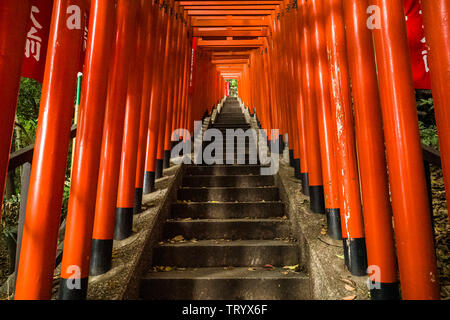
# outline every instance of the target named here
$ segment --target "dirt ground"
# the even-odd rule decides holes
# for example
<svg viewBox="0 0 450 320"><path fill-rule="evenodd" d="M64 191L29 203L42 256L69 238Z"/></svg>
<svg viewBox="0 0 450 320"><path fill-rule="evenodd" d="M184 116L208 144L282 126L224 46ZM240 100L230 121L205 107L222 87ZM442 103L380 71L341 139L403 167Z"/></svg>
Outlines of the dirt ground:
<svg viewBox="0 0 450 320"><path fill-rule="evenodd" d="M437 260L441 290L441 299L450 300L450 267L449 236L450 230L447 205L444 185L442 175L442 170L435 167L431 167L431 176L433 200L433 213L434 229Z"/></svg>

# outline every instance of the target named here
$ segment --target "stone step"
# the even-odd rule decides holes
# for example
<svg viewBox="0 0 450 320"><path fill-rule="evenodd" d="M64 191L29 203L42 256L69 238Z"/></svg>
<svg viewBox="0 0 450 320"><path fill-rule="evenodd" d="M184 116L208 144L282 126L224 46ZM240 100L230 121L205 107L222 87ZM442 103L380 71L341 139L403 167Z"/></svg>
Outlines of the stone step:
<svg viewBox="0 0 450 320"><path fill-rule="evenodd" d="M214 176L208 175L204 176L196 175L189 176L185 176L183 179L182 184L185 187L255 187L270 186L274 186L274 176L251 176L247 175L221 176L218 175Z"/></svg>
<svg viewBox="0 0 450 320"><path fill-rule="evenodd" d="M274 187L243 188L233 187L226 188L214 187L208 188L190 187L184 188L185 187L178 189L178 200L189 200L195 202L204 202L213 201L224 202L247 201L279 201L279 192L278 188Z"/></svg>
<svg viewBox="0 0 450 320"><path fill-rule="evenodd" d="M221 240L201 240L194 242L189 241L178 243L165 243L156 247L153 254L153 265L160 266L195 267L225 267L229 266L240 267L248 266L253 267L260 267L269 264L276 266L297 265L300 261L300 247L295 242L287 242L280 240L235 240L231 241Z"/></svg>
<svg viewBox="0 0 450 320"><path fill-rule="evenodd" d="M289 238L289 225L288 221L281 218L274 218L270 219L211 219L191 220L187 221L183 220L168 220L164 226L163 239L171 239L181 234L186 239L196 239L200 240L211 239L228 239L235 240L240 239L255 240L262 239Z"/></svg>
<svg viewBox="0 0 450 320"><path fill-rule="evenodd" d="M282 217L284 214L284 204L281 202L268 202L216 202L218 203L205 202L177 203L172 205L172 218L178 218L182 219L186 218L199 219L221 219L244 218L265 218Z"/></svg>
<svg viewBox="0 0 450 320"><path fill-rule="evenodd" d="M240 268L203 268L180 270L176 270L168 272L149 272L142 279L140 290L141 299L158 300L270 300L303 300L310 299L309 279L305 273L289 271L286 275L286 269L279 268L269 271L263 268L256 268L252 272L246 267Z"/></svg>
<svg viewBox="0 0 450 320"><path fill-rule="evenodd" d="M204 158L201 163L197 163L199 162L199 160L195 162L200 166L227 165L233 166L231 165L256 165L260 164L259 160L255 161L249 161L253 159L251 159L247 158L242 161L236 157L234 157L232 162L228 163L226 158L222 158L215 158L211 159L211 161L207 163Z"/></svg>
<svg viewBox="0 0 450 320"><path fill-rule="evenodd" d="M210 128L219 129L232 129L236 130L239 129L243 129L244 131L250 128L250 125L245 122L239 123L234 123L236 122L230 123L225 123L215 122L213 126Z"/></svg>
<svg viewBox="0 0 450 320"><path fill-rule="evenodd" d="M262 167L257 165L236 165L232 166L224 165L218 165L216 166L207 166L209 167L201 166L188 166L186 170L186 175L260 175Z"/></svg>
<svg viewBox="0 0 450 320"><path fill-rule="evenodd" d="M203 141L202 144L203 149L209 145L213 143L214 143L214 145L218 147L220 146L222 147L222 151L226 151L228 146L229 147L233 146L233 150L239 149L240 150L246 150L251 147L257 148L257 144L255 142L251 142L247 140L242 143L241 141L229 139L223 139L221 144L215 141Z"/></svg>

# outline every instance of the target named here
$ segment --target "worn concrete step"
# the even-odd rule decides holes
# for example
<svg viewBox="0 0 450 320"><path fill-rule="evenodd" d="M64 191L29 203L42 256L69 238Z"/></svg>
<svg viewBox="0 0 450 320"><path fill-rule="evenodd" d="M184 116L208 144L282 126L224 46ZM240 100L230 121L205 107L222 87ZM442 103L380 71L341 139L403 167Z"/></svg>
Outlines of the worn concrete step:
<svg viewBox="0 0 450 320"><path fill-rule="evenodd" d="M297 265L300 261L300 247L295 242L287 242L280 240L235 240L231 241L221 240L200 240L196 242L166 243L155 247L153 257L153 264L159 266L196 267L225 267L230 266L239 267L248 266L253 267L264 266L269 263L274 266Z"/></svg>
<svg viewBox="0 0 450 320"><path fill-rule="evenodd" d="M140 294L141 299L156 300L276 300L305 300L310 299L309 277L304 273L290 271L286 274L286 269L279 268L269 271L263 268L257 268L252 272L245 267L240 268L191 268L184 270L176 270L168 272L149 272L141 279Z"/></svg>
<svg viewBox="0 0 450 320"><path fill-rule="evenodd" d="M256 187L248 188L230 187L226 188L214 187L209 188L189 187L185 188L183 187L178 190L178 200L190 200L194 202L200 202L217 201L224 202L247 201L279 201L279 190L275 187Z"/></svg>
<svg viewBox="0 0 450 320"><path fill-rule="evenodd" d="M232 123L227 123L215 122L212 126L212 128L217 129L235 129L233 130L239 129L243 129L244 131L250 128L250 126L249 124L245 122L239 123L234 122Z"/></svg>
<svg viewBox="0 0 450 320"><path fill-rule="evenodd" d="M243 159L246 161L241 161L236 157L235 157L232 163L227 163L226 158L220 158L214 159L216 158L211 159L211 162L208 161L208 164L203 158L201 163L198 163L199 166L206 166L225 165L231 165L229 166L236 165L243 165L241 166L248 165L259 165L260 163L258 158L256 162L254 161L249 161L252 159ZM199 159L197 162L200 161Z"/></svg>
<svg viewBox="0 0 450 320"><path fill-rule="evenodd" d="M196 175L192 175L183 177L182 185L186 187L255 187L270 186L274 186L274 176L252 176L248 175L220 176L218 175L214 176L208 175L204 176Z"/></svg>
<svg viewBox="0 0 450 320"><path fill-rule="evenodd" d="M250 147L254 148L258 148L255 142L249 143L251 142L246 141L242 143L243 142L235 141L230 141L224 140L219 144L218 142L214 141L203 141L202 144L202 148L204 149L208 146L213 143L214 143L215 148L220 150L220 146L221 147L223 152L227 152L227 148L232 148L232 150L249 150Z"/></svg>
<svg viewBox="0 0 450 320"><path fill-rule="evenodd" d="M201 166L188 166L186 170L186 175L260 175L262 166L254 165L234 165L230 166L226 165L218 165L216 166L207 166L209 167Z"/></svg>
<svg viewBox="0 0 450 320"><path fill-rule="evenodd" d="M220 153L216 154L212 153L209 157L209 154L207 158L205 153L203 159L205 160L211 158L211 161L215 159L220 160L222 160L222 164L224 165L229 164L227 165L238 164L236 160L243 160L246 162L241 164L255 164L256 166L259 156L255 153L252 157L250 154L240 153L239 153L235 152L237 153L220 154ZM234 160L234 163L228 163L227 160L228 159ZM249 160L253 160L254 163L250 163L252 162ZM221 163L216 163L219 164Z"/></svg>
<svg viewBox="0 0 450 320"><path fill-rule="evenodd" d="M211 149L214 145L216 151L222 151L222 153L226 153L228 148L229 148L235 152L238 151L249 151L251 147L252 149L257 150L257 144L253 142L254 143L246 142L242 143L237 141L224 141L220 144L214 141L214 142L207 141L203 141L202 144L203 151L207 146L211 145ZM215 143L212 145L210 144Z"/></svg>
<svg viewBox="0 0 450 320"><path fill-rule="evenodd" d="M215 124L220 123L222 124L229 123L233 125L242 124L247 124L247 122L244 115L238 116L240 117L234 116L226 116L220 115L214 122Z"/></svg>
<svg viewBox="0 0 450 320"><path fill-rule="evenodd" d="M230 122L235 121L242 122L246 122L245 116L243 114L237 115L232 114L228 115L221 114L216 118L215 123L220 122Z"/></svg>
<svg viewBox="0 0 450 320"><path fill-rule="evenodd" d="M235 112L226 111L222 111L222 112L218 114L218 118L229 119L233 119L237 118L241 119L242 118L246 118L240 109L238 110L233 111Z"/></svg>
<svg viewBox="0 0 450 320"><path fill-rule="evenodd" d="M191 220L187 221L183 220L169 220L165 223L163 235L164 239L171 239L181 234L185 239L197 239L201 240L208 239L229 239L233 240L242 239L252 240L265 239L285 238L289 237L289 222L280 218L274 218L272 219L211 219Z"/></svg>
<svg viewBox="0 0 450 320"><path fill-rule="evenodd" d="M284 204L280 202L220 202L216 203L206 202L181 203L172 204L172 218L178 218L182 219L186 218L199 219L221 219L244 218L267 218L280 217L284 216Z"/></svg>

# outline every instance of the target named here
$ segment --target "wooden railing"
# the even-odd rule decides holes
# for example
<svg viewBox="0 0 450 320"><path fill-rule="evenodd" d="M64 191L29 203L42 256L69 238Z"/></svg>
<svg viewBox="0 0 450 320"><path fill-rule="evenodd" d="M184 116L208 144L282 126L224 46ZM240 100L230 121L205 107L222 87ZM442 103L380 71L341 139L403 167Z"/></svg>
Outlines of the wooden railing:
<svg viewBox="0 0 450 320"><path fill-rule="evenodd" d="M33 157L34 147L34 143L11 154L8 166L8 171L11 171L19 167L23 167L21 178L21 189L20 196L21 194L19 213L19 218L17 232L15 270L17 273L18 259L20 255L20 248L23 229L25 219L26 203L31 172L31 165ZM55 259L55 268L61 263L62 257L63 240L59 243ZM60 226L60 240L65 228L65 219L62 219ZM77 126L73 124L71 131L71 138L75 138L77 131Z"/></svg>

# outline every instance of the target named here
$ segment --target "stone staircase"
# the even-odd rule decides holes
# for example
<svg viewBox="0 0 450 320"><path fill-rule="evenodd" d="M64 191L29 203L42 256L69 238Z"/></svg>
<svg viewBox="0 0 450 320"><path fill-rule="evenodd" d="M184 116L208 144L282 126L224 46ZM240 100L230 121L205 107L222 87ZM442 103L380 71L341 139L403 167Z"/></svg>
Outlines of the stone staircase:
<svg viewBox="0 0 450 320"><path fill-rule="evenodd" d="M260 176L261 165L256 164L231 165L193 165L186 168L181 187L178 191L178 201L172 204L172 217L164 224L163 239L153 251L153 268L141 279L140 294L141 299L172 300L231 300L310 299L309 279L306 273L301 270L300 245L291 237L289 223L284 211L284 205L280 200L279 190L275 185L274 176ZM251 126L246 122L237 99L228 98L215 122L211 127L222 131L239 128L246 130ZM249 142L244 148L235 146L236 153L248 152ZM225 139L225 144L231 142ZM296 265L300 266L292 271Z"/></svg>

